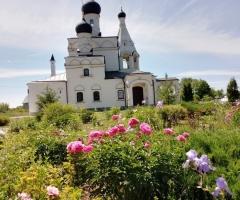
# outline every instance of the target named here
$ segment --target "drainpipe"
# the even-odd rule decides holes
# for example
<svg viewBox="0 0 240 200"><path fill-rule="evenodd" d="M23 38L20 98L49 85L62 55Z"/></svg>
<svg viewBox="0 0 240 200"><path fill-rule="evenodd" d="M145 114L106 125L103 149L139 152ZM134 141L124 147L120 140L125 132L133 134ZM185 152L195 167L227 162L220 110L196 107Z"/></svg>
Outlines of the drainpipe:
<svg viewBox="0 0 240 200"><path fill-rule="evenodd" d="M124 89L125 101L125 108L127 103L126 102L127 99L126 96L127 98L126 93L125 86L126 84L124 80L124 78L122 78L122 80L124 84Z"/></svg>
<svg viewBox="0 0 240 200"><path fill-rule="evenodd" d="M68 105L68 94L67 81L65 82L66 84L66 99Z"/></svg>
<svg viewBox="0 0 240 200"><path fill-rule="evenodd" d="M153 91L154 101L154 105L156 105L155 96L155 85L153 80L152 79Z"/></svg>

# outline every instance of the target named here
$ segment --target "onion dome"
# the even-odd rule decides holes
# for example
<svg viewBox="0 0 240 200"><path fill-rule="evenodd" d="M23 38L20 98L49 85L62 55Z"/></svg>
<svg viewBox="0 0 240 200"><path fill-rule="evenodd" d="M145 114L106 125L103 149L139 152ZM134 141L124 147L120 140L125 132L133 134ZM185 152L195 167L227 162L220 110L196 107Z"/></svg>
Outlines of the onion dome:
<svg viewBox="0 0 240 200"><path fill-rule="evenodd" d="M118 15L118 18L126 18L126 13L122 11L122 8L121 11Z"/></svg>
<svg viewBox="0 0 240 200"><path fill-rule="evenodd" d="M91 0L83 4L82 9L82 11L84 15L87 14L92 13L96 14L100 14L101 10L101 8L99 4L93 0Z"/></svg>
<svg viewBox="0 0 240 200"><path fill-rule="evenodd" d="M77 24L75 29L77 34L80 33L92 33L92 26L89 24L83 19L83 21L78 24Z"/></svg>

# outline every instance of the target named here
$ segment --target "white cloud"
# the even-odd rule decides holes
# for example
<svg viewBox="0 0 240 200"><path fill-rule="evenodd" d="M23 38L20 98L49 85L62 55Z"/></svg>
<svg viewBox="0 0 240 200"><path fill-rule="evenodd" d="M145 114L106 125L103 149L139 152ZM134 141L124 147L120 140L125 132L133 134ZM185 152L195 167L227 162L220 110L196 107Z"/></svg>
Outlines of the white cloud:
<svg viewBox="0 0 240 200"><path fill-rule="evenodd" d="M49 75L50 77L50 71L48 70L39 70L23 69L19 70L15 69L0 69L0 78L4 78L21 77L27 76L40 75ZM62 73L66 71L64 70L61 70L57 71L57 73Z"/></svg>
<svg viewBox="0 0 240 200"><path fill-rule="evenodd" d="M186 77L203 76L236 76L240 75L240 71L226 70L205 70L203 71L188 71L177 74L174 76L181 77Z"/></svg>

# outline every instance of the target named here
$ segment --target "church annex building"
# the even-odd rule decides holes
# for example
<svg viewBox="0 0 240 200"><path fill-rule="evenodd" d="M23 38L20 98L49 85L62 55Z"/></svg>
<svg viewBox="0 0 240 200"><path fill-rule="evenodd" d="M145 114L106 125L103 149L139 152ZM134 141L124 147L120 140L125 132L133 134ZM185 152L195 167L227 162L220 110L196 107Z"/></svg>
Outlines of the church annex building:
<svg viewBox="0 0 240 200"><path fill-rule="evenodd" d="M28 83L28 95L29 111L31 115L37 112L37 108L35 103L37 100L37 95L41 93L48 86L54 90L59 97L59 101L65 104L72 104L76 106L82 106L87 109L102 108L108 108L113 106L126 107L138 105L142 105L142 101L145 100L147 105L153 105L158 101L157 96L157 90L160 84L165 79L158 79L152 73L140 71L140 56L136 49L125 24L126 14L122 11L118 14L119 22L119 30L117 36L102 36L99 25L101 8L99 4L93 0L89 0L83 4L82 9L83 16L81 22L77 24L75 29L78 37L68 38L68 55L65 59L65 73L56 75L55 59L53 55L50 60L51 66L51 77L44 79ZM179 85L179 79L175 78L169 78L168 80L173 81L177 91Z"/></svg>

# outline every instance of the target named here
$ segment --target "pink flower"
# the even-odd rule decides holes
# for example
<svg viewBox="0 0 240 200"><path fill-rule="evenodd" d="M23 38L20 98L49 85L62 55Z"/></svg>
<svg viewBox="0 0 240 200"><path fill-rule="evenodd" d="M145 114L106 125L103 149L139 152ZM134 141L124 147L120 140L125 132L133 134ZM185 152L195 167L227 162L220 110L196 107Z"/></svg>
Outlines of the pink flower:
<svg viewBox="0 0 240 200"><path fill-rule="evenodd" d="M22 199L20 200L33 200L29 197L31 196L26 193L18 193L18 197Z"/></svg>
<svg viewBox="0 0 240 200"><path fill-rule="evenodd" d="M186 139L186 137L190 137L190 134L186 132L185 132L181 135L184 136Z"/></svg>
<svg viewBox="0 0 240 200"><path fill-rule="evenodd" d="M131 128L135 127L139 122L139 120L135 118L131 118L129 121L129 123L128 123Z"/></svg>
<svg viewBox="0 0 240 200"><path fill-rule="evenodd" d="M91 133L90 131L89 137L92 138L97 138L101 137L101 132L99 131L92 131Z"/></svg>
<svg viewBox="0 0 240 200"><path fill-rule="evenodd" d="M171 135L175 134L174 133L174 131L172 129L168 128L166 129L164 129L164 133Z"/></svg>
<svg viewBox="0 0 240 200"><path fill-rule="evenodd" d="M152 130L150 126L146 123L142 123L140 126L140 130L144 132L148 135L150 135L152 132Z"/></svg>
<svg viewBox="0 0 240 200"><path fill-rule="evenodd" d="M125 129L123 124L120 124L117 126L119 130L119 132L124 133L126 132L126 129Z"/></svg>
<svg viewBox="0 0 240 200"><path fill-rule="evenodd" d="M100 139L99 138L98 143L100 143L100 144L104 142L104 139Z"/></svg>
<svg viewBox="0 0 240 200"><path fill-rule="evenodd" d="M67 146L67 150L72 153L76 154L81 152L84 146L81 141L73 141L75 142L70 142Z"/></svg>
<svg viewBox="0 0 240 200"><path fill-rule="evenodd" d="M112 127L109 131L109 134L111 137L115 135L115 134L119 132L119 128L115 126L116 127Z"/></svg>
<svg viewBox="0 0 240 200"><path fill-rule="evenodd" d="M149 148L150 146L150 142L146 142L144 146L146 147L144 148Z"/></svg>
<svg viewBox="0 0 240 200"><path fill-rule="evenodd" d="M179 135L179 137L178 135L176 139L183 142L186 142L186 138L182 135Z"/></svg>
<svg viewBox="0 0 240 200"><path fill-rule="evenodd" d="M141 138L142 136L142 132L138 132L137 134L137 138Z"/></svg>
<svg viewBox="0 0 240 200"><path fill-rule="evenodd" d="M142 104L145 104L147 102L144 100L142 100Z"/></svg>
<svg viewBox="0 0 240 200"><path fill-rule="evenodd" d="M57 188L53 186L49 186L47 187L48 195L51 196L58 197L59 196L59 192L58 188Z"/></svg>
<svg viewBox="0 0 240 200"><path fill-rule="evenodd" d="M113 115L112 118L112 120L116 120L122 117L120 116L122 115Z"/></svg>
<svg viewBox="0 0 240 200"><path fill-rule="evenodd" d="M133 140L132 142L131 140L130 145L134 146L135 144Z"/></svg>
<svg viewBox="0 0 240 200"><path fill-rule="evenodd" d="M86 153L87 153L93 150L93 146L91 145L87 145L89 146L85 146L83 149L83 152Z"/></svg>
<svg viewBox="0 0 240 200"><path fill-rule="evenodd" d="M59 131L55 131L54 133L55 135L59 135L61 133Z"/></svg>
<svg viewBox="0 0 240 200"><path fill-rule="evenodd" d="M90 138L87 143L89 145L93 143L94 139L92 138Z"/></svg>

